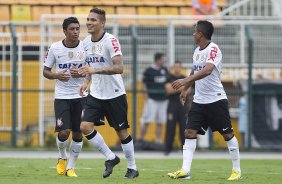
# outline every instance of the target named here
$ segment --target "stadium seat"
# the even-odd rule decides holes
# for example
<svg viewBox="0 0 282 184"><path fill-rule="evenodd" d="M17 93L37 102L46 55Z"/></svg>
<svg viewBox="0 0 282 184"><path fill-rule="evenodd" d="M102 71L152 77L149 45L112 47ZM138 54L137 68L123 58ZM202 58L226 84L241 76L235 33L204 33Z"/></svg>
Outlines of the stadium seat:
<svg viewBox="0 0 282 184"><path fill-rule="evenodd" d="M135 7L117 7L117 12L115 12L119 15L134 15L136 14L136 10ZM126 26L131 24L135 24L136 23L135 20L133 20L129 18L127 19L122 19L118 20L118 23L122 25L126 25Z"/></svg>
<svg viewBox="0 0 282 184"><path fill-rule="evenodd" d="M185 4L184 1L185 0L163 0L164 4L164 5L169 6L183 6Z"/></svg>
<svg viewBox="0 0 282 184"><path fill-rule="evenodd" d="M32 21L40 21L40 18L42 14L51 14L51 7L49 6L32 6L31 11L32 9Z"/></svg>
<svg viewBox="0 0 282 184"><path fill-rule="evenodd" d="M143 1L144 0L121 0L122 3L127 6L140 6L144 4Z"/></svg>
<svg viewBox="0 0 282 184"><path fill-rule="evenodd" d="M164 6L164 2L160 0L143 0L144 5L151 6Z"/></svg>
<svg viewBox="0 0 282 184"><path fill-rule="evenodd" d="M191 6L192 8L193 4L193 1L191 0L183 0L184 5L187 6Z"/></svg>
<svg viewBox="0 0 282 184"><path fill-rule="evenodd" d="M180 10L180 15L193 15L193 8L191 7L180 7L180 8L179 12Z"/></svg>
<svg viewBox="0 0 282 184"><path fill-rule="evenodd" d="M31 21L31 7L28 5L11 5L11 20L14 21Z"/></svg>
<svg viewBox="0 0 282 184"><path fill-rule="evenodd" d="M80 3L81 5L80 0L59 0L60 2L60 4L65 5L80 5Z"/></svg>
<svg viewBox="0 0 282 184"><path fill-rule="evenodd" d="M103 0L105 1L101 1L101 5L112 6L120 6L124 4L120 1L122 0Z"/></svg>
<svg viewBox="0 0 282 184"><path fill-rule="evenodd" d="M15 0L8 0L10 1L4 0L0 0L0 4L7 4L5 5L10 4L16 4L17 1Z"/></svg>
<svg viewBox="0 0 282 184"><path fill-rule="evenodd" d="M103 3L101 1L103 0L78 0L81 6L82 5L100 5Z"/></svg>
<svg viewBox="0 0 282 184"><path fill-rule="evenodd" d="M116 13L115 10L114 6L107 6L99 7L99 6L97 7L103 9L106 13L106 15L115 14Z"/></svg>
<svg viewBox="0 0 282 184"><path fill-rule="evenodd" d="M40 4L43 5L59 5L60 3L60 1L58 0L43 0L45 1L40 1Z"/></svg>
<svg viewBox="0 0 282 184"><path fill-rule="evenodd" d="M158 15L158 12L156 7L150 6L152 7L137 7L137 14L140 15ZM158 22L157 20L147 19L140 19L139 21L138 19L138 24L143 25L156 25L157 21Z"/></svg>
<svg viewBox="0 0 282 184"><path fill-rule="evenodd" d="M178 8L176 7L160 7L159 10L159 15L178 15Z"/></svg>
<svg viewBox="0 0 282 184"><path fill-rule="evenodd" d="M93 7L91 6L75 6L74 9L74 14L88 14L89 12Z"/></svg>
<svg viewBox="0 0 282 184"><path fill-rule="evenodd" d="M0 17L0 21L10 21L10 14L9 5L1 5L0 8L1 16Z"/></svg>
<svg viewBox="0 0 282 184"><path fill-rule="evenodd" d="M33 5L39 4L40 1L38 0L17 0L17 4Z"/></svg>
<svg viewBox="0 0 282 184"><path fill-rule="evenodd" d="M53 6L53 10L52 13L55 14L72 14L73 12L72 7L70 6Z"/></svg>

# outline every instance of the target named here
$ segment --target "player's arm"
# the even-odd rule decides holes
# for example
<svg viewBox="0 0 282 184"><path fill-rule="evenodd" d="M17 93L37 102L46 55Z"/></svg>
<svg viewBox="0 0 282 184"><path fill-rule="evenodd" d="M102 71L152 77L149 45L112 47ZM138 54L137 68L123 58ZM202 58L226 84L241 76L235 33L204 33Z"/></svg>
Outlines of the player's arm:
<svg viewBox="0 0 282 184"><path fill-rule="evenodd" d="M66 69L60 72L56 73L52 72L51 69L51 68L44 66L43 72L43 76L46 78L51 80L56 79L66 82L67 81L70 79L70 75L65 73L67 71Z"/></svg>
<svg viewBox="0 0 282 184"><path fill-rule="evenodd" d="M170 94L175 94L179 93L183 90L184 86L178 89L177 90L172 87L172 83L167 83L165 84L165 88L166 94L172 95Z"/></svg>
<svg viewBox="0 0 282 184"><path fill-rule="evenodd" d="M106 75L121 74L123 73L123 64L121 55L117 55L112 58L113 65L108 67L96 68L92 68L88 65L85 66L80 68L79 70L79 74L82 74L80 75L85 76L87 74L102 74Z"/></svg>
<svg viewBox="0 0 282 184"><path fill-rule="evenodd" d="M207 62L206 63L205 67L201 70L199 71L195 74L191 72L190 76L185 78L186 79L179 79L175 81L172 83L172 87L175 89L179 89L180 87L185 86L185 89L187 89L191 87L194 83L196 81L206 77L207 76L211 74L215 66L214 64Z"/></svg>
<svg viewBox="0 0 282 184"><path fill-rule="evenodd" d="M79 92L80 96L81 96L85 95L83 94L85 90L86 91L88 88L89 84L91 80L91 75L89 74L88 73L85 77L83 82L81 86L80 87Z"/></svg>

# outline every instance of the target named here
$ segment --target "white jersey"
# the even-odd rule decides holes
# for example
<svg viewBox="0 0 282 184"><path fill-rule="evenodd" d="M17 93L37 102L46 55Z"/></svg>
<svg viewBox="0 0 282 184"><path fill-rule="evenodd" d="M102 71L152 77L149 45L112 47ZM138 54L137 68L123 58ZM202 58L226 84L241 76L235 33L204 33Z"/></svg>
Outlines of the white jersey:
<svg viewBox="0 0 282 184"><path fill-rule="evenodd" d="M197 72L205 67L206 63L211 63L215 65L215 66L211 74L199 80L195 81L195 91L194 100L193 100L195 103L204 104L212 103L222 99L227 99L227 97L225 91L221 82L220 76L222 67L222 54L220 50L216 44L212 42L204 49L200 51L200 47L197 47L194 52L193 58L194 74L198 73Z"/></svg>
<svg viewBox="0 0 282 184"><path fill-rule="evenodd" d="M95 42L91 40L91 35L87 36L84 41L85 46L85 50L87 54L87 58L86 60L92 68L98 68L109 67L113 65L112 57L119 55L122 55L121 48L119 42L113 35L108 33L104 33L100 40ZM94 97L100 99L110 99L126 94L121 74L106 75L104 74L92 74L91 79L90 94Z"/></svg>
<svg viewBox="0 0 282 184"><path fill-rule="evenodd" d="M58 41L60 42L53 43L50 47L46 55L44 62L44 66L51 68L55 65L56 71L57 73L66 69L69 74L70 72L70 68L74 66L76 66L79 68L85 65L86 54L84 50L84 46L82 41L79 41L79 43L76 47L72 48L66 47L63 43L63 41ZM61 81L57 79L56 81L55 90L55 98L58 99L67 99L82 98L79 94L79 89L84 80L84 78L70 78L70 80L66 82Z"/></svg>

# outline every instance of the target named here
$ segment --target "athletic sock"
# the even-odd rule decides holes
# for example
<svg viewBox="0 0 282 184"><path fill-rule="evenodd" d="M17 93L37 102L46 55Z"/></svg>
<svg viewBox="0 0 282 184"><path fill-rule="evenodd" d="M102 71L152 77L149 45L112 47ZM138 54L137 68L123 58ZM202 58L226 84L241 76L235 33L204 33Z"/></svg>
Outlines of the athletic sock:
<svg viewBox="0 0 282 184"><path fill-rule="evenodd" d="M67 168L67 170L73 168L75 168L75 165L78 157L81 151L83 143L82 138L80 142L77 142L73 140L71 143L70 148L70 156L68 162L66 170Z"/></svg>
<svg viewBox="0 0 282 184"><path fill-rule="evenodd" d="M67 159L67 155L66 148L68 144L68 139L64 141L59 140L58 136L57 138L56 136L56 143L58 148L59 154L59 156L58 157L62 159Z"/></svg>
<svg viewBox="0 0 282 184"><path fill-rule="evenodd" d="M238 142L235 136L232 137L234 138L232 138L228 141L226 141L228 146L230 156L231 156L232 161L233 169L237 171L241 171L240 167L240 163L239 148Z"/></svg>
<svg viewBox="0 0 282 184"><path fill-rule="evenodd" d="M132 137L129 135L127 138L121 141L122 144L121 145L122 148L125 156L127 160L128 164L128 168L132 169L137 170L136 164L135 162L134 151L134 147Z"/></svg>
<svg viewBox="0 0 282 184"><path fill-rule="evenodd" d="M86 135L86 137L89 141L92 146L93 146L98 150L105 156L107 160L113 160L115 157L115 155L109 148L106 144L102 136L95 130L93 130L90 134Z"/></svg>
<svg viewBox="0 0 282 184"><path fill-rule="evenodd" d="M183 170L188 173L190 173L191 166L193 158L193 155L195 151L196 147L196 141L197 139L195 138L193 139L185 139L185 142L183 146L183 161L182 170Z"/></svg>

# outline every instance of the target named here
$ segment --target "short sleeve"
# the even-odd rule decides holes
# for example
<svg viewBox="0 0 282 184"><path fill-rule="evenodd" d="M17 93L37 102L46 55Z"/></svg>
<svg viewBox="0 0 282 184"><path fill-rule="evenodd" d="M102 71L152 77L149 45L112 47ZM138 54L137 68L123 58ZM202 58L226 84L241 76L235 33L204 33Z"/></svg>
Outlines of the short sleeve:
<svg viewBox="0 0 282 184"><path fill-rule="evenodd" d="M53 46L51 44L51 46L46 53L44 61L44 66L49 67L47 68L52 68L55 62L55 58L53 50Z"/></svg>
<svg viewBox="0 0 282 184"><path fill-rule="evenodd" d="M222 55L220 50L217 45L212 45L209 49L208 53L208 57L206 58L208 58L206 62L214 64L216 66L220 63L222 59Z"/></svg>
<svg viewBox="0 0 282 184"><path fill-rule="evenodd" d="M117 39L114 37L110 37L109 40L108 44L107 42L107 47L109 51L111 58L112 58L117 55L122 55L120 43L119 43L118 39Z"/></svg>

